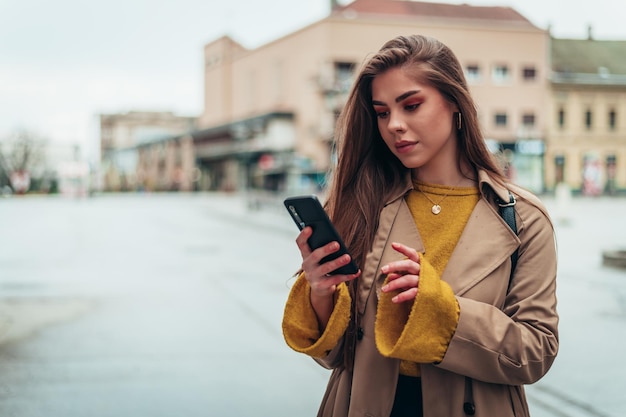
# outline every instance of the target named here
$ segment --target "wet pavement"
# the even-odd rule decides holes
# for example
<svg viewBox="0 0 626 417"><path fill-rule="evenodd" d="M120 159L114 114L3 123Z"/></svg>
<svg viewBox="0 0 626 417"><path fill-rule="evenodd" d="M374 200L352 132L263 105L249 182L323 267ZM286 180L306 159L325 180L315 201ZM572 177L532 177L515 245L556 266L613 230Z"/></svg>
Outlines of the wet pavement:
<svg viewBox="0 0 626 417"><path fill-rule="evenodd" d="M99 196L85 199L33 197L0 199L0 417L269 416L315 416L329 373L307 358L288 349L282 339L280 322L292 275L300 262L294 242L296 227L279 204L249 211L241 195L229 194L136 194ZM561 342L559 357L546 377L527 389L533 417L573 416L620 417L626 410L626 367L620 362L626 347L626 271L602 266L602 250L626 247L626 199L574 199L565 206L546 196L545 201L555 220L559 245L559 273L558 284Z"/></svg>

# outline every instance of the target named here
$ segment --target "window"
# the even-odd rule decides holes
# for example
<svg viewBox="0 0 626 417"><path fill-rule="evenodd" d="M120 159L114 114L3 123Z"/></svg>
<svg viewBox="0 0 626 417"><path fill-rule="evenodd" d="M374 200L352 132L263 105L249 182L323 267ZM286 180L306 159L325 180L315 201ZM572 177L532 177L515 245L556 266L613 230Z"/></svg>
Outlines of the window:
<svg viewBox="0 0 626 417"><path fill-rule="evenodd" d="M211 68L217 66L220 62L220 56L216 54L212 54L214 55L207 55L205 60L205 64L207 68Z"/></svg>
<svg viewBox="0 0 626 417"><path fill-rule="evenodd" d="M584 120L585 118L585 126L587 130L590 130L592 127L592 113L590 109L587 109L585 113Z"/></svg>
<svg viewBox="0 0 626 417"><path fill-rule="evenodd" d="M466 79L467 77L468 82L476 82L480 81L481 76L480 73L480 67L475 64L471 64L466 66L465 73Z"/></svg>
<svg viewBox="0 0 626 417"><path fill-rule="evenodd" d="M284 80L285 80L284 73L284 66L283 61L278 60L274 62L274 68L272 76L273 78L273 83L274 87L273 89L275 96L275 100L279 102L284 98L285 89Z"/></svg>
<svg viewBox="0 0 626 417"><path fill-rule="evenodd" d="M617 174L616 169L617 171L617 156L614 154L609 154L606 158L606 174L607 178L606 185L606 190L609 195L614 195L618 190L616 178Z"/></svg>
<svg viewBox="0 0 626 417"><path fill-rule="evenodd" d="M526 113L522 115L522 123L524 127L534 127L535 123L535 114L533 113Z"/></svg>
<svg viewBox="0 0 626 417"><path fill-rule="evenodd" d="M505 127L507 124L507 117L506 113L499 113L495 114L495 125L499 127Z"/></svg>
<svg viewBox="0 0 626 417"><path fill-rule="evenodd" d="M499 83L505 82L509 81L510 75L509 70L507 65L503 64L499 65L496 65L493 70L493 74L492 75L494 82Z"/></svg>
<svg viewBox="0 0 626 417"><path fill-rule="evenodd" d="M534 81L536 78L536 71L535 67L529 66L523 67L522 74L524 81Z"/></svg>
<svg viewBox="0 0 626 417"><path fill-rule="evenodd" d="M247 84L248 88L247 100L249 109L253 109L257 103L257 75L253 68L248 72L247 77L248 75Z"/></svg>
<svg viewBox="0 0 626 417"><path fill-rule="evenodd" d="M556 184L562 183L565 179L565 156L561 155L557 155L555 158L555 180Z"/></svg>
<svg viewBox="0 0 626 417"><path fill-rule="evenodd" d="M339 91L344 92L349 91L352 85L353 80L354 68L355 64L348 62L335 62L335 77L336 87Z"/></svg>
<svg viewBox="0 0 626 417"><path fill-rule="evenodd" d="M609 112L608 117L608 121L609 129L611 130L615 130L616 128L616 111L613 109L612 108Z"/></svg>
<svg viewBox="0 0 626 417"><path fill-rule="evenodd" d="M560 129L561 127L561 129L565 127L565 112L564 108L561 107L558 112L557 118L557 122Z"/></svg>

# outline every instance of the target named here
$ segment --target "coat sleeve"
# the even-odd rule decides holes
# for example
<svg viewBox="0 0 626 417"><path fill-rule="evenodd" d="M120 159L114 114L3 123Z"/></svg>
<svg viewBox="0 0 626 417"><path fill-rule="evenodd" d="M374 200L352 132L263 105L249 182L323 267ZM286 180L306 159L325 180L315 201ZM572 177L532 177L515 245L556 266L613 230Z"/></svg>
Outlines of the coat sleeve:
<svg viewBox="0 0 626 417"><path fill-rule="evenodd" d="M412 304L408 302L396 304L390 300L399 292L387 293L382 293L379 299L375 328L377 348L383 356L396 358L417 363L429 363L442 361L450 340L457 326L459 310L453 291L447 283L441 280L438 274L425 258L420 254L421 265L417 296Z"/></svg>
<svg viewBox="0 0 626 417"><path fill-rule="evenodd" d="M282 323L283 333L286 343L295 351L306 354L317 359L323 359L330 354L339 343L348 326L350 315L351 298L347 286L343 283L337 286L334 308L324 332L320 332L317 318L310 301L310 287L302 273L291 290L286 303Z"/></svg>
<svg viewBox="0 0 626 417"><path fill-rule="evenodd" d="M556 279L557 255L553 226L546 213L540 208L526 203L518 212L518 220L521 220L519 256L510 289L501 308L471 298L469 291L464 297L457 297L460 308L459 323L443 360L438 366L453 372L486 382L513 385L518 385L534 383L546 374L555 359L558 349L558 315L556 309ZM510 261L500 267L510 269Z"/></svg>

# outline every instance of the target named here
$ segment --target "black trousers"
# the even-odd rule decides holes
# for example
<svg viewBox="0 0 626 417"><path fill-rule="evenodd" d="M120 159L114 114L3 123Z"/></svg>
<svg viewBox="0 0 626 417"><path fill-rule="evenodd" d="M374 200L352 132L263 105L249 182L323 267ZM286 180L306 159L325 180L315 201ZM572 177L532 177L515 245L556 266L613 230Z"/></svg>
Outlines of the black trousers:
<svg viewBox="0 0 626 417"><path fill-rule="evenodd" d="M399 375L398 383L396 391L394 403L390 417L423 417L421 382L421 378L401 375Z"/></svg>

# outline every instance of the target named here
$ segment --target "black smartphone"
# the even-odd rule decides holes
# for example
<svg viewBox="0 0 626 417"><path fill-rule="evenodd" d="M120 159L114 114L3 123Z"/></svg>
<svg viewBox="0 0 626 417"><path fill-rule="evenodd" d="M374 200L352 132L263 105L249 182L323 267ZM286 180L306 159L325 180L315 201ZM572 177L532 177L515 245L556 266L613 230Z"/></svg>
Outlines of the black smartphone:
<svg viewBox="0 0 626 417"><path fill-rule="evenodd" d="M323 258L320 262L321 264L334 259L344 254L349 254L346 246L336 230L320 202L318 198L314 195L305 195L286 198L284 204L292 218L300 230L307 226L311 227L313 231L308 243L312 250L316 249L333 241L337 241L341 247L338 251ZM352 259L349 264L343 266L331 272L331 274L355 274L359 269Z"/></svg>

